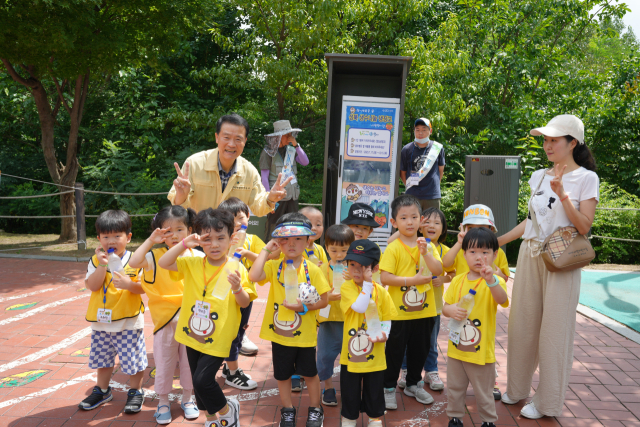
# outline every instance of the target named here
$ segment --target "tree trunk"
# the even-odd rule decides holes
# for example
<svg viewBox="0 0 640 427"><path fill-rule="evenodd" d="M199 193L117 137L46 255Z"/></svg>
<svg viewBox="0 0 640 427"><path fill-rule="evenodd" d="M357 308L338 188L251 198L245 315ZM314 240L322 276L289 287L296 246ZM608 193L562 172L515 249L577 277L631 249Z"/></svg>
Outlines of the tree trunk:
<svg viewBox="0 0 640 427"><path fill-rule="evenodd" d="M79 167L77 156L78 147L77 143L83 110L88 91L89 71L85 74L77 76L74 92L74 101L71 107L63 97L63 93L57 81L55 81L58 91L58 102L62 104L70 116L70 130L67 144L66 157L66 165L59 162L56 155L54 136L55 117L57 113L59 105L52 111L47 92L41 81L36 69L32 66L23 66L22 68L29 73L30 77L26 79L21 77L15 70L9 61L1 59L12 79L28 88L34 98L38 113L41 131L41 144L43 151L44 159L53 182L60 185L58 189L62 192L74 187ZM59 240L63 242L77 242L77 227L75 218L61 218L61 230ZM75 198L73 193L60 195L60 216L66 216L75 215Z"/></svg>

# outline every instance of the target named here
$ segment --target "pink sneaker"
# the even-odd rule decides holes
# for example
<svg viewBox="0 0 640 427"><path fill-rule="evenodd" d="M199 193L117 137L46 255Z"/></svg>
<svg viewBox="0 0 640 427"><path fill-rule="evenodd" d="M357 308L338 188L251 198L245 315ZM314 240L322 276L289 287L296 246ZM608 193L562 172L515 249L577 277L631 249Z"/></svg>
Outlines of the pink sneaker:
<svg viewBox="0 0 640 427"><path fill-rule="evenodd" d="M429 372L425 374L424 381L425 383L429 384L430 388L435 391L443 390L444 389L444 385L437 371L432 371L434 372Z"/></svg>

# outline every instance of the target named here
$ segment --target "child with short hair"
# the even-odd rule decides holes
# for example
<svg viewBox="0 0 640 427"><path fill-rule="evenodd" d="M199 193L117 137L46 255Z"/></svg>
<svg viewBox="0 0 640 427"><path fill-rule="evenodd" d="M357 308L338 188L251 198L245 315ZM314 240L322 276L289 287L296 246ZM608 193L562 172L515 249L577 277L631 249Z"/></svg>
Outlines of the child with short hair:
<svg viewBox="0 0 640 427"><path fill-rule="evenodd" d="M485 228L497 233L497 229L495 223L492 211L487 205L477 204L468 207L464 212L463 221L460 226L460 230L457 243L443 256L443 265L446 270L455 270L457 275L466 274L469 269L462 251L460 251L463 239L467 231L474 228ZM498 248L496 259L491 266L496 274L506 282L510 274L509 267L506 255L502 249ZM495 400L500 400L502 395L497 381L498 373L496 368L496 379L493 394Z"/></svg>
<svg viewBox="0 0 640 427"><path fill-rule="evenodd" d="M157 411L154 415L158 424L168 424L172 421L169 397L169 393L173 391L173 380L176 364L179 363L180 373L180 383L182 387L182 398L181 407L187 419L199 418L199 411L192 399L193 384L185 346L174 339L178 322L184 290L183 282L172 277L169 271L161 268L157 264L158 260L171 248L177 245L192 232L192 224L196 216L195 211L178 206L167 206L159 211L151 222L152 235L132 254L129 264L132 268L143 268L142 287L149 299L149 307L154 325L153 353L156 364L155 379L155 391L159 396ZM203 252L183 249L180 256L189 256L201 258L205 256ZM164 244L163 247L152 249L156 244Z"/></svg>
<svg viewBox="0 0 640 427"><path fill-rule="evenodd" d="M326 307L330 288L320 268L302 257L310 237L315 234L311 229L311 222L301 213L288 213L279 218L272 234L273 239L269 241L255 262L249 274L249 279L262 285L267 283L271 284L265 313L260 334L261 338L272 342L272 354L274 377L278 382L278 387L282 405L280 427L296 427L296 411L291 400L291 377L296 371L305 378L309 390L310 404L306 427L322 427L324 414L320 401L320 385L316 364L316 346L317 342L316 319L316 310ZM285 300L285 290L284 286L285 266L290 261L297 272L301 298L294 302ZM267 261L268 255L278 248L284 254L284 259Z"/></svg>
<svg viewBox="0 0 640 427"><path fill-rule="evenodd" d="M354 233L356 240L368 239L373 230L381 226L381 224L375 221L375 211L371 206L364 203L354 203L349 208L348 215L341 223L349 226Z"/></svg>
<svg viewBox="0 0 640 427"><path fill-rule="evenodd" d="M245 308L241 308L241 320L238 332L231 345L230 354L223 364L222 369L222 375L225 379L225 384L243 390L249 390L257 388L258 384L238 366L238 354L251 355L258 353L258 348L254 343L250 341L246 333L252 309L253 301ZM247 228L249 222L250 214L249 207L242 201L236 197L232 197L219 204L218 209L227 210L233 214L235 223L234 232L231 243L232 245L236 243L236 233L240 230L243 225ZM247 233L242 246L238 251L242 257L241 261L248 271L260 252L265 245L261 238L256 235Z"/></svg>
<svg viewBox="0 0 640 427"><path fill-rule="evenodd" d="M396 387L405 351L407 356L407 370L405 395L416 398L418 402L425 404L433 403L434 399L423 387L422 370L429 352L430 336L435 323L436 311L434 292L430 284L433 276L439 276L443 271L440 257L433 243L429 243L431 250L427 248L427 243L424 237L417 238L417 234L420 224L420 202L414 196L402 195L393 200L391 207L392 215L391 224L400 231L400 236L387 247L380 262L381 277L388 290L398 314L392 319L391 332L386 348L387 369L385 373L384 384L385 405L387 409L397 409L396 394ZM430 272L423 276L424 267L420 267L422 257Z"/></svg>
<svg viewBox="0 0 640 427"><path fill-rule="evenodd" d="M345 326L342 341L340 380L342 401L342 427L355 427L362 411L369 416L368 427L382 427L381 417L385 414L384 380L386 367L385 346L391 327L391 320L397 313L390 295L384 287L372 280L373 273L377 270L380 257L379 247L374 243L367 240L356 240L350 246L345 259L348 263L348 270L352 279L342 284L340 306L343 313ZM381 325L381 335L372 336L369 331L370 327L365 315L371 300L375 303Z"/></svg>
<svg viewBox="0 0 640 427"><path fill-rule="evenodd" d="M495 339L497 306L508 307L509 303L505 281L496 274L491 266L496 258L499 247L497 238L494 233L484 228L474 228L467 232L461 244L469 271L454 278L445 295L444 316L466 322L460 334L450 333L447 356L447 395L448 401L447 414L450 418L449 427L463 427L461 419L465 413L465 397L469 381L472 385L483 427L495 427L494 423L498 420L493 395L493 386L495 378ZM475 291L475 303L470 313L456 305L471 290Z"/></svg>
<svg viewBox="0 0 640 427"><path fill-rule="evenodd" d="M115 363L115 358L118 354L121 372L130 376L129 383L130 387L124 409L125 413L139 413L145 398L142 388L143 376L148 363L144 337L144 305L140 295L144 292L139 282L139 274L140 270L129 265L131 254L126 248L132 237L131 229L132 225L129 215L121 210L107 210L98 216L95 225L100 247L95 250L95 254L89 262L85 282L86 289L92 290L85 319L91 323L91 346L89 360L89 368L97 370L97 383L91 394L78 405L80 409L91 410L111 400L113 396L109 384ZM110 271L108 267L108 253L113 253L121 259L124 269L122 273Z"/></svg>
<svg viewBox="0 0 640 427"><path fill-rule="evenodd" d="M322 393L322 404L329 406L337 406L338 402L336 392L332 380L335 359L341 351L342 345L344 315L340 307L341 295L339 290L334 289L334 269L337 265L344 266L344 260L350 245L355 239L354 234L347 225L335 224L328 228L325 234L325 245L331 258L330 262L321 266L321 270L327 279L331 290L328 296L329 304L323 309L318 311L317 321L319 325L318 329L317 364L319 380L325 384Z"/></svg>
<svg viewBox="0 0 640 427"><path fill-rule="evenodd" d="M229 354L232 341L236 337L241 318L240 308L248 306L251 301L257 297L253 283L248 280L246 269L240 264L238 270L229 272L225 267L228 261L227 257L234 228L234 217L229 211L208 208L199 212L194 223L196 233L188 236L182 240L180 245L175 245L157 262L161 268L178 272L185 285L181 311L190 315L180 316L174 339L186 346L196 399L199 408L206 410L206 418L205 427L220 426L237 426L239 422L239 402L235 399L227 400L216 380L216 374L225 359ZM201 245L205 253L206 258L180 257L180 253L186 248L193 248ZM226 278L230 287L222 300L219 295L214 296L215 289Z"/></svg>
<svg viewBox="0 0 640 427"><path fill-rule="evenodd" d="M309 257L313 257L312 253L318 258L319 262L318 266L325 265L328 261L327 255L323 247L314 242L321 238L324 231L323 215L321 211L314 207L310 206L306 206L298 211L309 220L311 224L311 228L315 235L309 237L307 248L306 246L303 257L309 261Z"/></svg>

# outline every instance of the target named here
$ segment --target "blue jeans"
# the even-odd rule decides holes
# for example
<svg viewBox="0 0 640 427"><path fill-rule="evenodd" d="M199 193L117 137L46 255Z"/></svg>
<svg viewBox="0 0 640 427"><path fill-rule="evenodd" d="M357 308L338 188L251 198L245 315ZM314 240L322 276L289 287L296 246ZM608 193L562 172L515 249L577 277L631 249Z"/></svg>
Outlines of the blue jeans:
<svg viewBox="0 0 640 427"><path fill-rule="evenodd" d="M331 321L326 321L319 325L317 337L317 364L318 374L320 381L324 381L332 377L333 373L334 365L337 356L341 353L343 334L343 322Z"/></svg>
<svg viewBox="0 0 640 427"><path fill-rule="evenodd" d="M424 366L424 370L427 372L437 372L438 370L437 361L438 357L437 340L440 328L440 323L441 315L436 315L435 322L431 336L429 352L427 359ZM403 371L407 369L406 350L405 351L405 356L403 360L402 367Z"/></svg>

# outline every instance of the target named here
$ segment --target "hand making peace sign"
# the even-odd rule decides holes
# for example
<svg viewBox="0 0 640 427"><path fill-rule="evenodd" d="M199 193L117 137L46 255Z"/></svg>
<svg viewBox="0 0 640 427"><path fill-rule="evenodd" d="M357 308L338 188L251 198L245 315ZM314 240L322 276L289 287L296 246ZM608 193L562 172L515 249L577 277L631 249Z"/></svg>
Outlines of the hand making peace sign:
<svg viewBox="0 0 640 427"><path fill-rule="evenodd" d="M558 195L561 200L565 198L566 194L563 185L562 181L564 172L568 165L564 165L561 169L559 165L554 165L554 178L550 181L550 186L553 192Z"/></svg>
<svg viewBox="0 0 640 427"><path fill-rule="evenodd" d="M175 168L177 173L177 178L173 182L176 192L176 199L184 200L188 197L190 190L191 184L189 180L189 163L185 161L185 171L183 174L182 172L178 164L179 163L174 163Z"/></svg>
<svg viewBox="0 0 640 427"><path fill-rule="evenodd" d="M273 202L279 202L282 198L286 196L286 187L291 181L294 177L289 177L281 184L282 173L279 173L276 181L269 192L268 199Z"/></svg>

